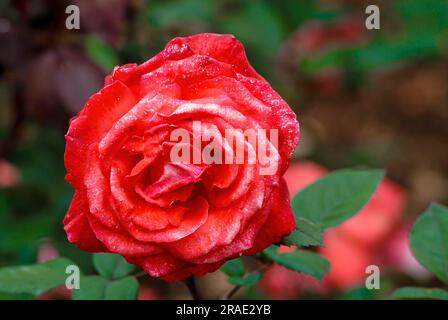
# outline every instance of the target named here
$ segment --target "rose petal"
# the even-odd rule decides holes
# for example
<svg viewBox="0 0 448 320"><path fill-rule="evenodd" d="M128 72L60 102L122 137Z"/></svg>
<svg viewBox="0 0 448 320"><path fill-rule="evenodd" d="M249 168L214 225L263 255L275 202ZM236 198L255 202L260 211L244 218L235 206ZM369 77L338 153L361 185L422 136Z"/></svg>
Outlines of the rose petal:
<svg viewBox="0 0 448 320"><path fill-rule="evenodd" d="M87 161L87 151L91 144L98 141L104 133L112 127L116 121L126 113L136 102L133 93L122 82L115 82L107 86L91 97L77 117L70 122L70 126L66 136L66 148L64 156L65 165L67 170L66 178L75 189L82 189L84 173Z"/></svg>
<svg viewBox="0 0 448 320"><path fill-rule="evenodd" d="M161 243L166 243L175 241L183 238L193 233L207 221L209 207L207 202L202 197L198 197L189 204L184 205L190 210L186 212L181 223L177 226L171 226L164 229L163 230L153 231L144 230L136 225L129 226L128 230L138 241Z"/></svg>
<svg viewBox="0 0 448 320"><path fill-rule="evenodd" d="M76 191L74 195L69 209L63 221L64 227L69 241L81 249L90 252L102 252L107 251L106 247L96 238L92 230L87 217L89 210L85 196L81 191Z"/></svg>

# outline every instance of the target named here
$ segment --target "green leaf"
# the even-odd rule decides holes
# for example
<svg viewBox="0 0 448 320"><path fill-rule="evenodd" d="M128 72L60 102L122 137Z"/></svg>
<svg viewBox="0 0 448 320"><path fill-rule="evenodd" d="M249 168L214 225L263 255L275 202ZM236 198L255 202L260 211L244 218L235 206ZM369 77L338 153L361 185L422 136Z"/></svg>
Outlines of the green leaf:
<svg viewBox="0 0 448 320"><path fill-rule="evenodd" d="M18 219L7 219L2 223L0 225L0 250L3 254L12 253L16 253L23 248L33 248L34 244L37 246L39 240L51 233L54 222L54 217L50 215L38 214L28 216ZM16 236L20 233L20 237Z"/></svg>
<svg viewBox="0 0 448 320"><path fill-rule="evenodd" d="M33 300L34 298L34 296L29 294L22 294L4 293L0 292L0 300Z"/></svg>
<svg viewBox="0 0 448 320"><path fill-rule="evenodd" d="M106 289L105 296L105 300L136 300L139 288L139 284L137 280L133 277L128 277L109 283Z"/></svg>
<svg viewBox="0 0 448 320"><path fill-rule="evenodd" d="M119 60L114 51L111 47L110 47L103 41L99 38L94 36L88 36L85 41L85 45L87 53L92 60L97 64L103 68L107 72L111 72L115 66L119 65Z"/></svg>
<svg viewBox="0 0 448 320"><path fill-rule="evenodd" d="M352 55L350 58L350 67L355 69L359 72L371 72L387 65L402 62L402 61L415 59L423 57L429 57L437 55L439 50L438 38L430 34L425 34L424 37L416 35L412 38L402 37L396 37L388 39L378 39L369 43L365 46L352 51Z"/></svg>
<svg viewBox="0 0 448 320"><path fill-rule="evenodd" d="M74 289L72 292L72 300L102 300L105 298L105 294L106 288L108 284L108 280L100 276L84 276L86 277L81 277L80 281L80 285L79 289Z"/></svg>
<svg viewBox="0 0 448 320"><path fill-rule="evenodd" d="M336 299L341 300L375 300L376 297L375 294L377 290L372 290L368 289L365 287L361 287L359 288L355 288L348 291L344 292L337 296L336 295Z"/></svg>
<svg viewBox="0 0 448 320"><path fill-rule="evenodd" d="M259 282L262 279L263 275L261 272L253 272L244 277L229 277L228 281L233 284L243 286L252 286Z"/></svg>
<svg viewBox="0 0 448 320"><path fill-rule="evenodd" d="M384 174L384 170L367 170L345 169L335 171L304 189L295 196L292 201L292 205L297 219L301 218L305 218L324 228L334 227L350 218L363 208L364 205L369 202Z"/></svg>
<svg viewBox="0 0 448 320"><path fill-rule="evenodd" d="M448 300L448 291L443 290L439 288L426 288L408 287L404 287L397 290L393 293L393 298L398 299L429 299Z"/></svg>
<svg viewBox="0 0 448 320"><path fill-rule="evenodd" d="M413 227L411 232L410 239L411 248L414 255L420 263L433 273L442 281L448 284L448 208L442 206L437 204L433 204L418 218Z"/></svg>
<svg viewBox="0 0 448 320"><path fill-rule="evenodd" d="M132 272L136 268L132 265L127 263L123 257L119 255L115 254L105 253L101 253L97 254L94 254L93 258L93 262L95 267L99 274L109 279L118 279L123 277L127 275Z"/></svg>
<svg viewBox="0 0 448 320"><path fill-rule="evenodd" d="M289 246L295 245L296 246L323 246L323 229L316 224L304 218L299 217L297 220L297 226L293 232L282 240L282 244Z"/></svg>
<svg viewBox="0 0 448 320"><path fill-rule="evenodd" d="M231 277L241 277L244 275L245 271L244 266L240 258L237 259L231 260L226 262L220 269L220 270L226 274Z"/></svg>
<svg viewBox="0 0 448 320"><path fill-rule="evenodd" d="M400 17L400 22L408 29L410 34L423 31L424 30L426 34L433 32L442 32L447 30L448 26L448 4L446 1L436 0L415 1L403 0L395 0L392 7L396 10Z"/></svg>
<svg viewBox="0 0 448 320"><path fill-rule="evenodd" d="M277 246L272 246L262 252L269 259L289 269L306 274L310 275L321 280L330 269L330 264L327 259L315 253L306 251L299 250L283 253L277 253Z"/></svg>
<svg viewBox="0 0 448 320"><path fill-rule="evenodd" d="M269 59L274 57L285 35L285 32L282 23L281 15L278 11L277 7L265 1L245 1L241 8L237 10L229 10L219 16L218 22L220 28L223 33L228 33L233 34L249 48L256 52L256 54Z"/></svg>
<svg viewBox="0 0 448 320"><path fill-rule="evenodd" d="M133 277L128 277L114 281L109 281L108 279L98 276L87 276L81 278L79 289L73 290L72 297L75 300L135 300L137 297L138 289L139 285L137 280Z"/></svg>
<svg viewBox="0 0 448 320"><path fill-rule="evenodd" d="M70 260L63 258L60 258L43 263L25 266L9 267L0 269L0 291L2 292L20 294L29 294L38 295L64 284L68 275L66 271L67 266L74 264Z"/></svg>

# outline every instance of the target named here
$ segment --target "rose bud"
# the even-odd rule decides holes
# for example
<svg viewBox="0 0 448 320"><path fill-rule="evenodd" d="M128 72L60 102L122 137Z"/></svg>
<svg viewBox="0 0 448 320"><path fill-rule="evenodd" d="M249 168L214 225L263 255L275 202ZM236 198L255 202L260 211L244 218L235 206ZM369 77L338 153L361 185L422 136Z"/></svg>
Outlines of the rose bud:
<svg viewBox="0 0 448 320"><path fill-rule="evenodd" d="M192 275L201 275L216 270L227 260L243 255L252 255L279 241L296 227L286 184L282 177L288 166L291 155L299 140L299 127L294 113L286 103L248 63L242 44L230 35L200 34L171 40L162 52L141 65L129 64L114 69L113 73L106 78L105 87L91 97L77 117L72 120L66 138L65 164L67 169L67 179L76 191L64 223L69 241L84 250L92 252L110 252L122 255L130 263L138 265L151 276L167 280L180 280ZM255 131L256 137L244 135L251 130ZM270 157L259 157L260 150Z"/></svg>

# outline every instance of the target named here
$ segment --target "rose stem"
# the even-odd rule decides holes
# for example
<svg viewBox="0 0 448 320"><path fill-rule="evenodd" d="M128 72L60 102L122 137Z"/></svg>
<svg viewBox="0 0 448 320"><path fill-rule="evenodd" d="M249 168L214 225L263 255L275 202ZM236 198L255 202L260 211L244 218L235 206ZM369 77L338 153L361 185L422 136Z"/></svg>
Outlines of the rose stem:
<svg viewBox="0 0 448 320"><path fill-rule="evenodd" d="M223 296L222 300L230 300L237 292L241 287L241 285L237 285L232 288Z"/></svg>
<svg viewBox="0 0 448 320"><path fill-rule="evenodd" d="M189 276L185 281L185 283L191 294L194 300L201 300L201 298L198 292L195 279L194 276Z"/></svg>

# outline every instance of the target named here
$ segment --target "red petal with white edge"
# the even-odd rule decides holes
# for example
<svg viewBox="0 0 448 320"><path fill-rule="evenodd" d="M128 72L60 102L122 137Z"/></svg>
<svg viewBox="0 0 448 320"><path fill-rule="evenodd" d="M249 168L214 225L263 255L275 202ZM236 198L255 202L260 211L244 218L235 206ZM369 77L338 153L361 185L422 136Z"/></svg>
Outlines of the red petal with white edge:
<svg viewBox="0 0 448 320"><path fill-rule="evenodd" d="M252 247L243 253L246 255L253 255L263 250L271 245L280 241L284 237L289 235L294 229L296 225L294 214L291 207L289 199L289 193L284 179L281 179L279 187L273 191L269 202L267 205L270 209L270 213L266 222L258 234Z"/></svg>
<svg viewBox="0 0 448 320"><path fill-rule="evenodd" d="M207 221L198 230L187 237L175 242L165 245L173 254L180 258L187 261L206 254L218 245L225 245L232 241L237 234L239 232L242 218L237 209L216 209L210 212Z"/></svg>
<svg viewBox="0 0 448 320"><path fill-rule="evenodd" d="M75 189L82 189L83 185L82 178L84 177L85 167L87 163L87 152L91 143L98 142L105 133L127 112L135 105L136 101L134 94L122 82L115 82L107 86L91 97L79 115L71 120L69 129L66 135L66 148L64 157L67 174L66 178Z"/></svg>
<svg viewBox="0 0 448 320"><path fill-rule="evenodd" d="M201 166L192 164L184 163L167 163L163 169L163 173L159 180L153 183L143 190L144 195L151 198L156 198L164 194L179 188L198 181L203 173L207 166Z"/></svg>
<svg viewBox="0 0 448 320"><path fill-rule="evenodd" d="M90 252L101 252L108 251L104 245L96 237L92 230L87 217L89 211L84 194L80 191L76 191L69 209L63 221L64 227L69 241L81 249Z"/></svg>
<svg viewBox="0 0 448 320"><path fill-rule="evenodd" d="M260 81L238 75L237 79L251 92L251 94L256 98L271 108L271 112L273 116L269 118L270 120L271 128L278 129L279 131L279 141L281 142L279 146L279 151L282 156L282 160L284 161L280 174L283 174L286 170L291 156L300 139L299 125L296 119L296 115L283 99L272 88L266 81Z"/></svg>
<svg viewBox="0 0 448 320"><path fill-rule="evenodd" d="M89 221L91 226L94 231L96 237L103 242L106 247L107 247L109 252L117 253L126 256L144 256L158 254L162 252L158 247L151 243L147 243L136 240L124 232L118 232L115 230L111 230L106 227L102 224L93 216L89 216Z"/></svg>
<svg viewBox="0 0 448 320"><path fill-rule="evenodd" d="M235 77L237 75L231 65L224 64L208 56L194 55L185 59L177 61L169 61L159 68L149 73L142 75L140 83L140 92L158 92L164 90L167 84L176 83L183 87L187 85L224 75L231 77Z"/></svg>
<svg viewBox="0 0 448 320"><path fill-rule="evenodd" d="M207 221L209 208L208 203L201 197L197 197L184 206L190 209L183 217L182 222L177 226L171 226L164 229L163 230L149 231L136 225L129 226L128 229L129 233L136 239L140 241L158 243L164 243L176 241L185 237L186 237L194 232L199 228Z"/></svg>

